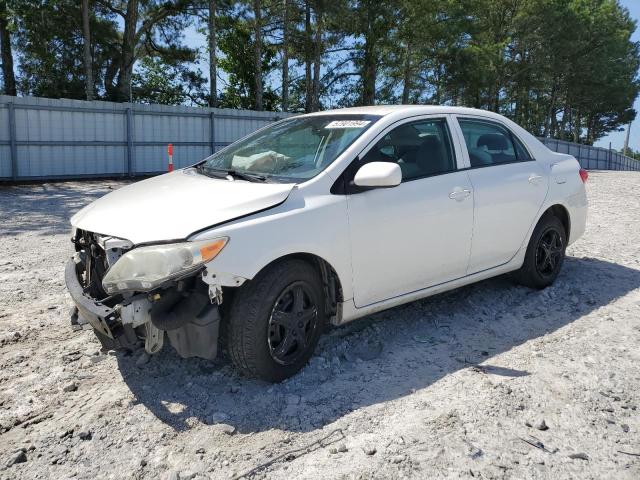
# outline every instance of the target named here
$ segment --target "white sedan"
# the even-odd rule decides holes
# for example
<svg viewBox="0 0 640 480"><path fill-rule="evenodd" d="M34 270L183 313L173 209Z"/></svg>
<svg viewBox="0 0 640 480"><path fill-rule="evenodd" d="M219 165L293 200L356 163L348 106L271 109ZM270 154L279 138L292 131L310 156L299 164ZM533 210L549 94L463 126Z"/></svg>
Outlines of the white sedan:
<svg viewBox="0 0 640 480"><path fill-rule="evenodd" d="M473 109L430 106L384 106L345 109L292 117L267 126L193 166L123 187L88 205L71 219L75 253L66 268L66 283L81 317L92 326L106 348L132 348L142 339L149 354L158 352L167 339L182 357L215 358L220 341L239 371L276 383L298 372L312 355L319 338L327 324L339 325L384 309L512 271L521 284L540 289L552 284L560 271L567 247L584 233L587 209L585 186L587 174L572 156L554 153L521 127L497 114Z"/></svg>

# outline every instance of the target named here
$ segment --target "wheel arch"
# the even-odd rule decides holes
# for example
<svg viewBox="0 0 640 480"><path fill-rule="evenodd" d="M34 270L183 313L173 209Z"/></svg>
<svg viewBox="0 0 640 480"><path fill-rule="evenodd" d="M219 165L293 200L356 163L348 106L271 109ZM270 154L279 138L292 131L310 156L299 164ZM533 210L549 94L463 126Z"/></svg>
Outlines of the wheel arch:
<svg viewBox="0 0 640 480"><path fill-rule="evenodd" d="M564 205L560 204L554 204L546 209L545 211L538 221L539 224L540 219L546 215L550 214L558 218L562 223L564 228L567 241L570 237L571 227L571 222L570 213Z"/></svg>
<svg viewBox="0 0 640 480"><path fill-rule="evenodd" d="M307 252L296 252L280 256L262 267L256 274L257 275L276 264L291 259L298 259L304 261L312 266L318 272L321 277L325 292L326 310L331 317L337 314L339 304L344 301L344 296L341 279L333 266L325 259L315 254Z"/></svg>
<svg viewBox="0 0 640 480"><path fill-rule="evenodd" d="M567 207L561 203L557 202L548 206L543 210L541 209L538 216L532 224L519 250L509 262L513 262L514 268L520 268L524 259L526 251L534 231L536 227L546 215L552 215L559 218L565 229L567 242L569 242L571 229L571 216Z"/></svg>

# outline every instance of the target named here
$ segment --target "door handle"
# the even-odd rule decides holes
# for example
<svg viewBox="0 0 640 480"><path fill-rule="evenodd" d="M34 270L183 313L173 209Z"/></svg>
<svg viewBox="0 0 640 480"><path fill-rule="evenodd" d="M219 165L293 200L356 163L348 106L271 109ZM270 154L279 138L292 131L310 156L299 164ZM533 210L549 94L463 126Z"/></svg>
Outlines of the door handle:
<svg viewBox="0 0 640 480"><path fill-rule="evenodd" d="M528 179L529 183L534 184L538 184L539 182L543 177L539 175L533 174L531 175L530 175Z"/></svg>
<svg viewBox="0 0 640 480"><path fill-rule="evenodd" d="M454 200L461 201L470 196L471 192L471 190L466 189L462 189L458 187L457 186L454 190L449 193L449 198Z"/></svg>

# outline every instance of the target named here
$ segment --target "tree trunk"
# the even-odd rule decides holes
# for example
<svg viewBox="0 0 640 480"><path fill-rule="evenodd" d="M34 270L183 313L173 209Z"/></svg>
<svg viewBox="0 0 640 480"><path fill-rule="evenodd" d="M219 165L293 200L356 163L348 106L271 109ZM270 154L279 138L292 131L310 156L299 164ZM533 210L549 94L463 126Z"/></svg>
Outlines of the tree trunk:
<svg viewBox="0 0 640 480"><path fill-rule="evenodd" d="M555 109L552 116L551 117L551 125L549 135L552 138L557 138L558 134L559 127L558 125L557 112Z"/></svg>
<svg viewBox="0 0 640 480"><path fill-rule="evenodd" d="M253 4L255 20L254 25L254 34L255 38L254 45L254 58L255 80L255 99L254 108L259 111L263 110L263 89L262 66L262 29L261 0L254 0Z"/></svg>
<svg viewBox="0 0 640 480"><path fill-rule="evenodd" d="M571 115L571 107L569 103L565 103L563 112L560 124L558 128L558 135L560 139L565 140L569 138L566 134L567 123L570 122L569 118Z"/></svg>
<svg viewBox="0 0 640 480"><path fill-rule="evenodd" d="M287 113L288 109L289 79L289 47L288 40L289 42L288 33L289 29L288 26L289 0L283 0L283 32L282 55L282 111Z"/></svg>
<svg viewBox="0 0 640 480"><path fill-rule="evenodd" d="M2 63L2 67L4 88L4 93L7 95L16 96L17 94L15 78L13 68L13 58L11 46L11 39L8 27L8 14L6 2L5 0L0 0L0 51Z"/></svg>
<svg viewBox="0 0 640 480"><path fill-rule="evenodd" d="M320 95L320 77L322 50L323 50L322 41L323 19L323 15L322 6L320 1L316 1L316 23L314 45L314 66L312 106L312 111L318 111L320 107L320 103L319 99Z"/></svg>
<svg viewBox="0 0 640 480"><path fill-rule="evenodd" d="M590 145L594 144L593 134L594 136L594 113L592 112L591 111L588 115L586 123L587 123L587 129L585 141L585 144Z"/></svg>
<svg viewBox="0 0 640 480"><path fill-rule="evenodd" d="M127 0L127 8L124 21L124 30L122 42L120 63L116 89L117 101L132 101L131 88L131 80L135 59L136 32L138 17L138 0Z"/></svg>
<svg viewBox="0 0 640 480"><path fill-rule="evenodd" d="M377 63L378 61L376 32L374 31L375 13L375 8L371 5L375 2L368 2L366 21L366 26L364 30L364 41L362 65L361 69L362 89L362 105L374 105L375 101L375 87L377 72Z"/></svg>
<svg viewBox="0 0 640 480"><path fill-rule="evenodd" d="M406 49L406 53L404 69L403 89L402 98L402 104L408 104L410 95L411 87L411 44L407 43Z"/></svg>
<svg viewBox="0 0 640 480"><path fill-rule="evenodd" d="M310 0L305 1L305 112L311 112L312 108L312 85L311 62L312 64L311 55L311 13Z"/></svg>
<svg viewBox="0 0 640 480"><path fill-rule="evenodd" d="M93 74L92 70L93 66L92 61L90 27L90 21L89 0L82 0L82 14L83 36L83 50L84 56L85 78L86 99L90 101L94 99L94 89Z"/></svg>
<svg viewBox="0 0 640 480"><path fill-rule="evenodd" d="M491 109L494 112L499 113L500 97L501 81L499 76L494 87L494 92Z"/></svg>
<svg viewBox="0 0 640 480"><path fill-rule="evenodd" d="M365 39L364 54L362 72L363 87L362 98L362 105L373 105L375 102L375 86L377 71L375 48L373 38L366 36Z"/></svg>
<svg viewBox="0 0 640 480"><path fill-rule="evenodd" d="M575 121L573 125L573 139L574 143L580 143L581 134L582 126L581 128L582 123L582 119L580 110L577 110L575 117Z"/></svg>
<svg viewBox="0 0 640 480"><path fill-rule="evenodd" d="M545 120L543 133L543 137L547 137L553 124L553 119L552 117L556 115L556 106L555 108L556 100L557 80L554 78L552 86L549 108L546 117L545 115Z"/></svg>
<svg viewBox="0 0 640 480"><path fill-rule="evenodd" d="M209 107L217 107L218 100L217 95L217 55L216 51L217 47L216 16L216 0L209 0L209 16L208 20L209 34L209 66L210 84Z"/></svg>
<svg viewBox="0 0 640 480"><path fill-rule="evenodd" d="M436 105L442 105L442 97L443 83L442 76L443 78L442 69L443 68L441 63L439 63L435 73L436 76L435 81L435 101Z"/></svg>

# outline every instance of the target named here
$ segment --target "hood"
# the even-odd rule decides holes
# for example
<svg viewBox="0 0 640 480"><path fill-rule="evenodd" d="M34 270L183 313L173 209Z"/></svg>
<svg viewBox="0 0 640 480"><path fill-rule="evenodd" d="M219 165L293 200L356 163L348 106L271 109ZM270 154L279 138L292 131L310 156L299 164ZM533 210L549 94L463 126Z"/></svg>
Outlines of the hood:
<svg viewBox="0 0 640 480"><path fill-rule="evenodd" d="M240 180L215 179L199 174L193 169L186 169L158 176L123 187L102 197L82 209L71 218L71 226L88 231L129 240L135 244L182 239L199 230L280 204L287 198L295 184L257 183Z"/></svg>

